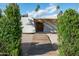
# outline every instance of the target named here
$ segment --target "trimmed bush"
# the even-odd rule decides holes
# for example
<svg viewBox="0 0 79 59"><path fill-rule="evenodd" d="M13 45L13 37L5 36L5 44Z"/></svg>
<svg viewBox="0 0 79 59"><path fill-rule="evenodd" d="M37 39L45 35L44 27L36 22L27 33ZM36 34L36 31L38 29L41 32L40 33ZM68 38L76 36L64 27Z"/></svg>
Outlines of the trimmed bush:
<svg viewBox="0 0 79 59"><path fill-rule="evenodd" d="M16 4L9 4L6 9L5 12L5 16L3 16L0 20L0 53L6 54L10 56L15 56L19 55L21 51L20 52L21 38L22 31L21 28L22 30L21 25L21 21L20 23L21 18L19 8L20 7Z"/></svg>
<svg viewBox="0 0 79 59"><path fill-rule="evenodd" d="M58 39L59 43L59 55L72 56L78 56L79 54L79 16L78 12L72 9L67 9L69 10L66 10L63 14L58 16L57 25L58 38L59 37Z"/></svg>

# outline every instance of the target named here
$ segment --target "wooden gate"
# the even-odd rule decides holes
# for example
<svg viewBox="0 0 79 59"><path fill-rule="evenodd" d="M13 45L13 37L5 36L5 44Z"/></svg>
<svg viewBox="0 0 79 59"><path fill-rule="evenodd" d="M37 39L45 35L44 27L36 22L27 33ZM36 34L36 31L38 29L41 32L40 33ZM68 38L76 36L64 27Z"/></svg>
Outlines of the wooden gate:
<svg viewBox="0 0 79 59"><path fill-rule="evenodd" d="M44 26L43 22L39 21L35 21L35 24L36 32L43 32Z"/></svg>

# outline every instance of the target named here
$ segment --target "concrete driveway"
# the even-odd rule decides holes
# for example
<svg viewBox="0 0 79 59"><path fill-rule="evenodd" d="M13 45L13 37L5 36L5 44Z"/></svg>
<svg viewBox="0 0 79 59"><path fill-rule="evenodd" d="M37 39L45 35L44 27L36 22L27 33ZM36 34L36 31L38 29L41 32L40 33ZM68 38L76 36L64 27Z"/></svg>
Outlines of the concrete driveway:
<svg viewBox="0 0 79 59"><path fill-rule="evenodd" d="M57 48L58 50L57 41L57 34L53 34L49 33L45 34L46 33L37 33L33 34L23 34L22 37L22 47L21 45L22 49L22 55L25 56L56 56L57 54Z"/></svg>

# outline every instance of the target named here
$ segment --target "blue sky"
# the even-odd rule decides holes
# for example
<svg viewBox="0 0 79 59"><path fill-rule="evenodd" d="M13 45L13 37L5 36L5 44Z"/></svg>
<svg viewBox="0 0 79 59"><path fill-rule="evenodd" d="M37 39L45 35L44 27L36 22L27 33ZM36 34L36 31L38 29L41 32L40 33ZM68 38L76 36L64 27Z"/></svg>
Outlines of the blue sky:
<svg viewBox="0 0 79 59"><path fill-rule="evenodd" d="M69 8L72 8L78 11L79 7L79 4L75 3L39 3L40 7L41 10L45 10L47 8L51 6L49 5L54 6L55 6L59 5L61 10L64 11ZM31 12L34 11L38 3L18 3L18 6L19 4L21 14L26 14ZM6 4L4 3L0 3L0 7L1 9L5 9L6 8Z"/></svg>

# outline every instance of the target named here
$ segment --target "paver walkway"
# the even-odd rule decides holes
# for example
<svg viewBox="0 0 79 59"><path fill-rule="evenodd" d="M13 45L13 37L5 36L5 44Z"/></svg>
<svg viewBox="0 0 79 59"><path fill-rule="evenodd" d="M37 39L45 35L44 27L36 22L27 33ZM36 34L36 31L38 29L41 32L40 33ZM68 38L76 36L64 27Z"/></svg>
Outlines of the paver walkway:
<svg viewBox="0 0 79 59"><path fill-rule="evenodd" d="M48 35L40 33L36 33L38 34L34 34L33 37L30 49L28 51L28 55L31 56L56 56L57 54L57 45L53 43L52 45L50 38L49 39ZM53 39L53 38L52 37L52 39Z"/></svg>

